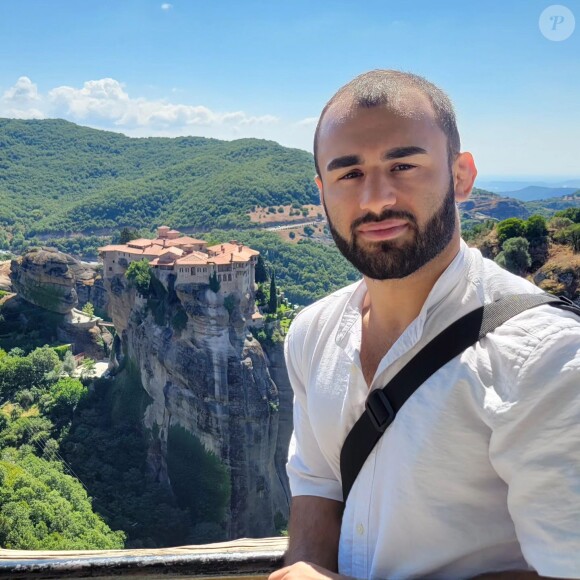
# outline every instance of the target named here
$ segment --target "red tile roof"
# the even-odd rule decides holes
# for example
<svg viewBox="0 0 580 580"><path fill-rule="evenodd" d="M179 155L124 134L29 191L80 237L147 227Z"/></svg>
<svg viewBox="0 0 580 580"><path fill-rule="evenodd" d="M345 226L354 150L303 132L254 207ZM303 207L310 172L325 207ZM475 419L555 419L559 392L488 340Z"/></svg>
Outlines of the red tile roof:
<svg viewBox="0 0 580 580"><path fill-rule="evenodd" d="M138 248L132 248L126 245L108 245L103 247L99 248L99 252L112 252L110 251L123 252L133 254L141 254L143 253L142 249Z"/></svg>
<svg viewBox="0 0 580 580"><path fill-rule="evenodd" d="M172 245L202 245L207 246L207 242L200 240L187 236L180 236L182 237L172 239L168 239L166 243L167 246Z"/></svg>
<svg viewBox="0 0 580 580"><path fill-rule="evenodd" d="M176 261L176 265L206 265L208 262L208 255L202 252L194 251L188 254L185 254Z"/></svg>
<svg viewBox="0 0 580 580"><path fill-rule="evenodd" d="M129 246L142 248L150 246L154 240L141 238L129 241L127 245Z"/></svg>
<svg viewBox="0 0 580 580"><path fill-rule="evenodd" d="M248 259L253 256L259 255L259 252L248 247L240 244L223 243L225 244L218 244L207 248L209 253L221 254L224 253L229 254L233 253L247 258ZM241 250L239 249L241 245Z"/></svg>
<svg viewBox="0 0 580 580"><path fill-rule="evenodd" d="M217 265L225 265L233 262L244 263L249 262L249 257L242 256L239 254L236 255L234 254L232 259L232 253L227 254L220 254L213 256L208 256L208 263L213 263Z"/></svg>

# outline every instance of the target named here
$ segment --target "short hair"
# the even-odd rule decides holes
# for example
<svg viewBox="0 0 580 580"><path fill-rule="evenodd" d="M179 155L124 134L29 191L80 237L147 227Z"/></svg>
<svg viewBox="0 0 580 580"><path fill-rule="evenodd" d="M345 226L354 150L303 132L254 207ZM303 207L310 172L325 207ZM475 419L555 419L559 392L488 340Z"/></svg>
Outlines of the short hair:
<svg viewBox="0 0 580 580"><path fill-rule="evenodd" d="M460 139L457 127L455 113L452 102L446 93L421 76L406 72L394 70L377 69L361 74L339 89L327 103L322 111L315 131L313 149L316 172L320 177L320 171L317 155L320 128L326 112L337 102L344 102L351 103L354 107L371 108L384 105L393 106L401 101L409 91L415 90L427 97L434 110L436 123L446 135L447 139L448 158L450 166L452 161L460 151Z"/></svg>

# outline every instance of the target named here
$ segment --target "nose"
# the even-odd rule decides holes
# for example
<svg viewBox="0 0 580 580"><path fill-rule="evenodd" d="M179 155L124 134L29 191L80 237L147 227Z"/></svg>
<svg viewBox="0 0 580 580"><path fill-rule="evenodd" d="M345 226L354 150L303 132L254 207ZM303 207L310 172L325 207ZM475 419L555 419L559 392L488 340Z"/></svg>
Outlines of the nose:
<svg viewBox="0 0 580 580"><path fill-rule="evenodd" d="M360 192L359 203L362 211L380 215L383 210L391 207L396 204L397 200L396 192L393 184L384 173L378 171L372 173L370 172L365 175Z"/></svg>

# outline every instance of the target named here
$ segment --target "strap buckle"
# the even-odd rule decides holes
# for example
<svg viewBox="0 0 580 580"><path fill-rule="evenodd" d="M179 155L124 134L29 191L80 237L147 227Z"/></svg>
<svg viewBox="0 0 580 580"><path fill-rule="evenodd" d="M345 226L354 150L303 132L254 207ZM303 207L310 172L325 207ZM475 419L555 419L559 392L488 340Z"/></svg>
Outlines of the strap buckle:
<svg viewBox="0 0 580 580"><path fill-rule="evenodd" d="M370 394L366 400L365 405L366 411L374 427L378 432L383 433L394 420L396 413L382 389L375 389Z"/></svg>

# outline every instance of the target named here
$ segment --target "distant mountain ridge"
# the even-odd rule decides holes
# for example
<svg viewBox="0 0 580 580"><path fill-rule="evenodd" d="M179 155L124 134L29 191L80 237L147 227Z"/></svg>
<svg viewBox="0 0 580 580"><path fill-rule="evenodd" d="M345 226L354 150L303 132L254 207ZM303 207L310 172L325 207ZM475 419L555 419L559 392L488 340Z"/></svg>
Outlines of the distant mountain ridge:
<svg viewBox="0 0 580 580"><path fill-rule="evenodd" d="M512 197L522 201L530 201L543 200L553 198L570 196L580 190L580 187L555 187L533 186L527 186L527 187L513 191L500 192L500 195L507 197Z"/></svg>
<svg viewBox="0 0 580 580"><path fill-rule="evenodd" d="M525 180L521 179L517 180L501 179L476 179L476 187L483 189L488 190L494 193L506 194L507 192L520 190L532 186L551 188L565 188L580 189L580 177L563 179L557 181L536 179Z"/></svg>

